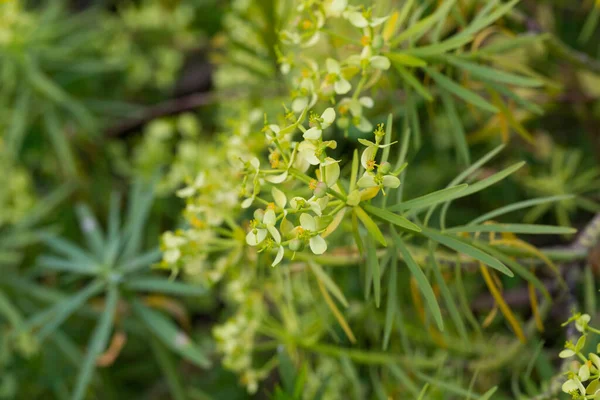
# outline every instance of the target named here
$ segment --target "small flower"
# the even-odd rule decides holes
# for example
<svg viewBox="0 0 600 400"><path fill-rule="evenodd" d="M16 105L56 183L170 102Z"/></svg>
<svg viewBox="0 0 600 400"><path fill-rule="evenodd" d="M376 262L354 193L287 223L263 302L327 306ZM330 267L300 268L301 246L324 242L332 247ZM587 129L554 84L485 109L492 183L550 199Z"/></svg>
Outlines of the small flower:
<svg viewBox="0 0 600 400"><path fill-rule="evenodd" d="M579 395L579 393L583 396L585 396L586 392L585 388L581 382L578 376L574 375L571 379L567 380L562 386L562 391L568 394L575 394Z"/></svg>
<svg viewBox="0 0 600 400"><path fill-rule="evenodd" d="M328 107L323 113L320 118L318 117L312 119L312 124L315 125L302 134L304 139L315 140L321 139L322 135L322 130L327 128L334 122L335 118L335 111L332 107Z"/></svg>
<svg viewBox="0 0 600 400"><path fill-rule="evenodd" d="M376 174L368 171L367 170L359 180L358 179L357 185L362 188L378 187L383 188L383 187L396 188L400 186L400 180L395 176L390 174L384 175L380 173Z"/></svg>
<svg viewBox="0 0 600 400"><path fill-rule="evenodd" d="M299 144L298 150L299 154L299 159L305 160L307 162L312 165L322 165L327 162L327 159L325 149L330 148L335 149L337 146L337 142L333 141L329 141L323 142L317 141L305 140Z"/></svg>
<svg viewBox="0 0 600 400"><path fill-rule="evenodd" d="M203 171L198 174L196 178L192 184L184 188L177 191L176 193L177 197L186 198L193 196L205 183L205 172Z"/></svg>
<svg viewBox="0 0 600 400"><path fill-rule="evenodd" d="M350 121L360 132L369 132L373 130L373 126L367 118L363 116L363 108L371 108L375 105L371 97L363 96L358 99L344 98L338 104L338 110L343 117L338 119L338 125L346 125L348 122L348 111L351 117Z"/></svg>
<svg viewBox="0 0 600 400"><path fill-rule="evenodd" d="M331 58L326 58L326 69L328 73L325 79L332 84L333 82L334 90L337 94L345 94L349 92L352 87L349 81L344 78L341 73L341 69L339 63L335 60Z"/></svg>
<svg viewBox="0 0 600 400"><path fill-rule="evenodd" d="M358 28L375 27L380 25L388 19L389 17L372 18L371 11L370 9L359 11L357 8L352 10L348 10L343 13L344 18L345 18L353 25Z"/></svg>
<svg viewBox="0 0 600 400"><path fill-rule="evenodd" d="M314 254L319 255L324 253L327 249L327 244L325 240L318 234L317 229L317 223L314 217L309 214L304 213L300 215L300 223L303 230L303 234L307 233L310 235L309 244L311 250Z"/></svg>
<svg viewBox="0 0 600 400"><path fill-rule="evenodd" d="M584 332L587 328L591 318L589 314L582 314L575 320L575 324L576 328L579 332Z"/></svg>

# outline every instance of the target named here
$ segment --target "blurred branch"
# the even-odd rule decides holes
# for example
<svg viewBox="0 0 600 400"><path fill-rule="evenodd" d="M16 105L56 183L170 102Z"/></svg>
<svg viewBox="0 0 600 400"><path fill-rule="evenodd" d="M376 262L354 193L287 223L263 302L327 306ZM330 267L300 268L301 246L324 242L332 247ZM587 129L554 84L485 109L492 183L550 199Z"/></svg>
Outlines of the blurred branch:
<svg viewBox="0 0 600 400"><path fill-rule="evenodd" d="M600 74L600 60L595 59L584 53L576 50L570 47L557 37L550 34L546 40L550 51L559 58L576 66L576 67L583 68L596 73Z"/></svg>
<svg viewBox="0 0 600 400"><path fill-rule="evenodd" d="M200 107L213 103L215 98L210 92L203 92L199 93L195 93L185 96L169 100L146 109L139 118L127 120L106 130L106 135L110 137L121 137L140 129L145 124L157 118L178 114L194 110Z"/></svg>

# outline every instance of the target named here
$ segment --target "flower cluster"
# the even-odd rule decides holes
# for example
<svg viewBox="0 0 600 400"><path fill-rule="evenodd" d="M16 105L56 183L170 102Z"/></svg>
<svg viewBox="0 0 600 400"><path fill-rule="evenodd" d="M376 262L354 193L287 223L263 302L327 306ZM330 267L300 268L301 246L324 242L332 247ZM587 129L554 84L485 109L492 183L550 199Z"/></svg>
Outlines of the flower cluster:
<svg viewBox="0 0 600 400"><path fill-rule="evenodd" d="M571 395L573 399L600 399L600 355L600 344L596 349L596 353L589 352L586 357L584 351L586 340L589 334L600 334L600 330L594 328L589 325L591 319L590 315L577 313L562 325L564 326L570 323L574 323L576 330L582 334L575 344L568 340L565 344L565 349L560 352L559 357L564 358L570 358L576 356L580 361L575 361L570 365L570 369L566 374L568 378L562 386L563 392Z"/></svg>

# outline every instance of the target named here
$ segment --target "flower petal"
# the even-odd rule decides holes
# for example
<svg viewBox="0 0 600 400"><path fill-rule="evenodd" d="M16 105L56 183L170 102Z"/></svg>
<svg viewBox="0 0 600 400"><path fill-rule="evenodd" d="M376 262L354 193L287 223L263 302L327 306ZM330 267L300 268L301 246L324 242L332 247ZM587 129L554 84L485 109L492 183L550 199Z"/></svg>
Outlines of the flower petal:
<svg viewBox="0 0 600 400"><path fill-rule="evenodd" d="M375 180L373 175L367 172L365 172L361 178L357 181L357 186L363 188L373 187L378 186Z"/></svg>
<svg viewBox="0 0 600 400"><path fill-rule="evenodd" d="M587 363L584 363L580 368L578 372L579 377L582 382L584 382L588 380L590 376L590 371L588 366Z"/></svg>
<svg viewBox="0 0 600 400"><path fill-rule="evenodd" d="M369 24L368 20L367 20L361 12L356 11L352 11L352 12L347 13L347 17L350 23L356 27L361 28L367 27Z"/></svg>
<svg viewBox="0 0 600 400"><path fill-rule="evenodd" d="M374 102L372 98L367 96L364 96L359 98L359 103L363 106L367 108L371 108L374 106Z"/></svg>
<svg viewBox="0 0 600 400"><path fill-rule="evenodd" d="M570 379L569 378L562 386L562 391L568 394L574 391L576 391L578 390L578 386L576 382L574 380Z"/></svg>
<svg viewBox="0 0 600 400"><path fill-rule="evenodd" d="M177 248L176 248L165 251L163 254L163 259L168 263L174 263L179 259L181 255L181 251Z"/></svg>
<svg viewBox="0 0 600 400"><path fill-rule="evenodd" d="M571 357L576 354L575 353L573 350L568 349L564 349L559 353L559 357L562 358L567 358Z"/></svg>
<svg viewBox="0 0 600 400"><path fill-rule="evenodd" d="M326 68L328 73L335 74L339 74L340 72L340 68L339 63L335 60L331 58L327 58L326 61Z"/></svg>
<svg viewBox="0 0 600 400"><path fill-rule="evenodd" d="M325 183L326 183L328 187L332 187L337 181L339 179L340 173L340 168L338 163L334 162L324 167L325 173Z"/></svg>
<svg viewBox="0 0 600 400"><path fill-rule="evenodd" d="M262 223L263 222L265 225L269 225L273 226L275 224L276 220L276 215L274 211L275 210L268 209L264 214Z"/></svg>
<svg viewBox="0 0 600 400"><path fill-rule="evenodd" d="M254 200L254 196L251 197L246 199L242 201L241 206L243 209L248 208L251 206Z"/></svg>
<svg viewBox="0 0 600 400"><path fill-rule="evenodd" d="M314 217L309 214L305 213L304 213L299 216L300 223L302 228L309 231L316 231L316 222Z"/></svg>
<svg viewBox="0 0 600 400"><path fill-rule="evenodd" d="M269 182L274 183L281 183L285 181L288 175L288 171L287 170L282 173L278 175L270 175L264 178Z"/></svg>
<svg viewBox="0 0 600 400"><path fill-rule="evenodd" d="M384 56L374 56L370 58L370 60L371 66L376 69L382 70L386 70L390 68L390 62L388 58Z"/></svg>
<svg viewBox="0 0 600 400"><path fill-rule="evenodd" d="M321 138L322 136L322 130L315 127L313 127L304 132L303 137L304 139L313 140L317 140Z"/></svg>
<svg viewBox="0 0 600 400"><path fill-rule="evenodd" d="M396 188L400 186L400 180L396 177L392 175L385 175L383 178L383 186L392 188Z"/></svg>
<svg viewBox="0 0 600 400"><path fill-rule="evenodd" d="M265 229L252 229L246 236L246 243L251 246L255 246L259 244L266 238L267 234L267 230Z"/></svg>
<svg viewBox="0 0 600 400"><path fill-rule="evenodd" d="M325 128L329 126L334 122L336 115L334 108L330 107L325 110L321 116L323 120L322 127Z"/></svg>
<svg viewBox="0 0 600 400"><path fill-rule="evenodd" d="M284 208L287 202L286 196L285 195L282 191L275 187L272 187L271 193L275 202L276 205L280 208Z"/></svg>
<svg viewBox="0 0 600 400"><path fill-rule="evenodd" d="M277 254L271 266L273 267L279 264L283 258L284 254L284 249L281 245L278 250Z"/></svg>
<svg viewBox="0 0 600 400"><path fill-rule="evenodd" d="M327 249L327 244L326 242L322 237L318 235L311 238L309 242L309 245L312 252L317 255L323 254Z"/></svg>
<svg viewBox="0 0 600 400"><path fill-rule="evenodd" d="M368 167L368 162L374 160L377 151L377 147L375 146L370 146L365 149L361 155L361 164L366 170Z"/></svg>
<svg viewBox="0 0 600 400"><path fill-rule="evenodd" d="M268 224L267 229L277 244L281 243L281 236L279 232L276 227L272 225L269 225Z"/></svg>
<svg viewBox="0 0 600 400"><path fill-rule="evenodd" d="M334 89L337 94L344 94L348 93L351 89L352 87L350 83L345 79L341 78L334 82Z"/></svg>
<svg viewBox="0 0 600 400"><path fill-rule="evenodd" d="M307 106L309 101L307 97L298 97L292 101L292 106L291 104L292 111L296 112L294 113L299 113L303 111L306 107Z"/></svg>

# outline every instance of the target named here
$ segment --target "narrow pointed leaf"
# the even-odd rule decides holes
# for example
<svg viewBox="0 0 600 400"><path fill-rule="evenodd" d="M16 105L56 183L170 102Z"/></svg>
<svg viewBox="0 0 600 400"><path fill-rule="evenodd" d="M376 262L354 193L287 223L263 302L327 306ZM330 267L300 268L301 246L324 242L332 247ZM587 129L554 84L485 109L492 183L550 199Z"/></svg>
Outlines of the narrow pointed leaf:
<svg viewBox="0 0 600 400"><path fill-rule="evenodd" d="M85 398L86 390L92 379L96 364L97 357L103 352L107 345L113 323L115 313L118 302L119 294L117 287L112 284L108 289L103 313L98 323L90 340L86 354L82 364L80 370L72 397L73 400L81 400Z"/></svg>
<svg viewBox="0 0 600 400"><path fill-rule="evenodd" d="M377 225L361 207L357 206L358 207L354 207L354 213L361 221L371 236L384 246L387 246L387 243L383 235Z"/></svg>
<svg viewBox="0 0 600 400"><path fill-rule="evenodd" d="M153 310L136 300L133 303L133 309L149 330L163 343L173 351L177 353L185 359L202 368L207 368L211 365L210 361L201 349L180 329L168 318L161 313Z"/></svg>
<svg viewBox="0 0 600 400"><path fill-rule="evenodd" d="M436 191L422 196L399 203L388 208L391 211L404 211L409 210L414 211L447 201L447 200L452 198L458 193L465 189L469 185L465 184L454 186Z"/></svg>
<svg viewBox="0 0 600 400"><path fill-rule="evenodd" d="M514 275L511 270L495 258L471 245L453 237L442 234L427 228L421 232L430 239L443 245L461 254L464 254L477 260L511 277Z"/></svg>
<svg viewBox="0 0 600 400"><path fill-rule="evenodd" d="M392 228L392 233L395 243L412 275L413 275L421 292L425 298L429 309L433 316L440 331L444 331L444 326L440 308L433 290L427 278L419 266L415 261L410 252L399 235Z"/></svg>
<svg viewBox="0 0 600 400"><path fill-rule="evenodd" d="M416 232L420 232L421 228L409 220L405 217L401 215L396 214L390 211L369 205L365 204L364 207L366 211L375 216L383 220L391 223L397 226L410 231Z"/></svg>
<svg viewBox="0 0 600 400"><path fill-rule="evenodd" d="M427 72L439 86L467 102L488 112L497 113L498 109L482 97L474 92L467 89L452 80L444 75L436 71L435 69L427 67L425 68Z"/></svg>

